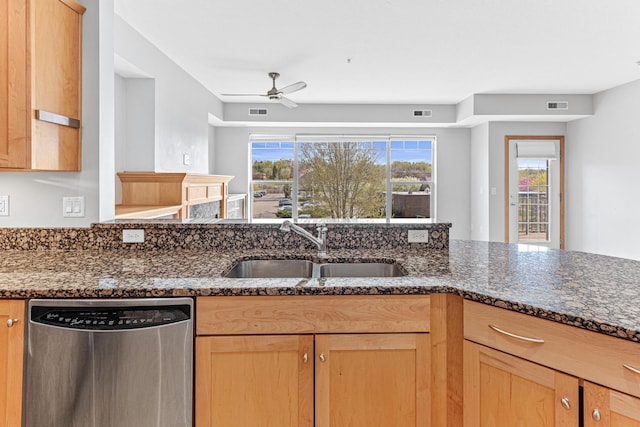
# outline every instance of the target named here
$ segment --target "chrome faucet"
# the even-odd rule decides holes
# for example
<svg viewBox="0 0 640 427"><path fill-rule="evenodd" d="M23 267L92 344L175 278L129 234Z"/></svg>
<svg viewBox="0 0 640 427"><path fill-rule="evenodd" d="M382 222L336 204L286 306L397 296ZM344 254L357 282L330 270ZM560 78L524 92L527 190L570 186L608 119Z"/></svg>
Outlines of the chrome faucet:
<svg viewBox="0 0 640 427"><path fill-rule="evenodd" d="M285 220L280 227L280 231L287 232L293 231L297 234L301 236L306 238L315 244L318 248L318 257L327 257L327 235L328 229L326 225L322 223L316 227L318 233L318 237L313 236L313 235L301 227L292 223L291 221Z"/></svg>

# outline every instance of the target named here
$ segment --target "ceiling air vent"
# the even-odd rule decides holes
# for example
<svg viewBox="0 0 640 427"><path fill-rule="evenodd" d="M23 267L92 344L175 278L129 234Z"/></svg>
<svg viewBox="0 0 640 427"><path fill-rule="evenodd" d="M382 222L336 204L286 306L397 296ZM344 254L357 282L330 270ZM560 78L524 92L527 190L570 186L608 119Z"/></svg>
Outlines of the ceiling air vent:
<svg viewBox="0 0 640 427"><path fill-rule="evenodd" d="M268 112L267 108L249 108L249 116L267 116Z"/></svg>
<svg viewBox="0 0 640 427"><path fill-rule="evenodd" d="M424 109L426 110L413 110L413 116L416 117L432 117L432 110L428 109Z"/></svg>
<svg viewBox="0 0 640 427"><path fill-rule="evenodd" d="M568 110L569 108L568 101L547 101L547 110Z"/></svg>

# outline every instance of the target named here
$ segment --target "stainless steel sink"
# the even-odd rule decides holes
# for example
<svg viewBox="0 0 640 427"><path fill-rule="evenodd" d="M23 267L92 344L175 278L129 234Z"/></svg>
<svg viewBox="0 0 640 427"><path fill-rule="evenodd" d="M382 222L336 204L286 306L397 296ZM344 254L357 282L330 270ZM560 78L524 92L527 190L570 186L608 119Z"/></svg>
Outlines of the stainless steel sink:
<svg viewBox="0 0 640 427"><path fill-rule="evenodd" d="M314 263L307 260L245 260L237 263L225 276L231 278L287 278L291 277L306 278L312 278Z"/></svg>
<svg viewBox="0 0 640 427"><path fill-rule="evenodd" d="M400 268L398 264L392 263L363 263L331 263L320 265L320 277L396 277L406 275L406 273Z"/></svg>
<svg viewBox="0 0 640 427"><path fill-rule="evenodd" d="M306 260L245 260L238 263L224 276L230 278L292 278L347 277L397 277L407 275L397 263L363 262L316 263Z"/></svg>

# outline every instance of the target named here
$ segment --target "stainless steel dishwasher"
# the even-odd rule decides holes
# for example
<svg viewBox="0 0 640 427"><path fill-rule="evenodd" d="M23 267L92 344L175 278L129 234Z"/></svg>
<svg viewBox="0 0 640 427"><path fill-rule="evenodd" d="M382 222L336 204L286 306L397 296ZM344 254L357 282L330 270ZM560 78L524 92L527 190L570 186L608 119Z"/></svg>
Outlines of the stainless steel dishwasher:
<svg viewBox="0 0 640 427"><path fill-rule="evenodd" d="M189 298L165 299L53 300L31 300L28 304L27 340L26 344L23 419L23 427L192 427L193 300Z"/></svg>

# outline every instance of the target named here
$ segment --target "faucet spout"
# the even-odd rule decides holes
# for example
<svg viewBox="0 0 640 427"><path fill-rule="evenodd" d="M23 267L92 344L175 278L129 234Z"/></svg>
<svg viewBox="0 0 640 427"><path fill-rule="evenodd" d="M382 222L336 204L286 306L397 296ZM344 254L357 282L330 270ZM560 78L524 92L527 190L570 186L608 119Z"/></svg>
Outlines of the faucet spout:
<svg viewBox="0 0 640 427"><path fill-rule="evenodd" d="M295 224L288 220L285 220L282 224L279 229L284 232L288 232L292 231L301 236L309 240L315 244L318 248L318 257L327 257L327 235L328 229L325 224L318 224L317 229L318 237L313 236L313 235L301 227Z"/></svg>

